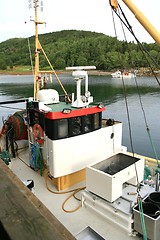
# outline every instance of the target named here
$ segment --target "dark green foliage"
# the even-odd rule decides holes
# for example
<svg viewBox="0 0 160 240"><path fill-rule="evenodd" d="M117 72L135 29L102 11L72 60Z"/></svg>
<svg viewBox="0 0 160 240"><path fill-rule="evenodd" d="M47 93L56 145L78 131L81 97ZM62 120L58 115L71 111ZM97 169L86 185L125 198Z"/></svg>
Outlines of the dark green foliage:
<svg viewBox="0 0 160 240"><path fill-rule="evenodd" d="M114 69L123 68L148 67L148 64L138 45L132 42L128 43L122 41L118 41L116 38L107 36L101 33L92 32L88 31L64 30L64 31L49 33L40 35L39 39L43 48L55 69L63 69L67 66L90 65L95 65L99 71L100 70L109 71ZM4 42L0 43L0 69L4 70L8 68L12 68L15 66L25 66L30 65L30 57L28 47L28 39L20 38L14 38L16 39L11 39ZM160 66L160 62L159 47L155 44L149 44L143 43L143 45L154 59ZM29 41L31 46L32 56L32 60L34 64L35 39L33 35ZM43 54L40 54L40 59L41 67L46 67L48 64L46 60L43 56Z"/></svg>

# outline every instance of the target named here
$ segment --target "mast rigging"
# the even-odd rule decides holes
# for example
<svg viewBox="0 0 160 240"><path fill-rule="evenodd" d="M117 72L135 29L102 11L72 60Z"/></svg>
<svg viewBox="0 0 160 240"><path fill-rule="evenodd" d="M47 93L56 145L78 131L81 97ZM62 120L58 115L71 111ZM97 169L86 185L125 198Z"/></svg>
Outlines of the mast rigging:
<svg viewBox="0 0 160 240"><path fill-rule="evenodd" d="M150 22L140 10L133 4L131 0L122 0L124 3L128 8L134 15L135 17L144 28L156 42L160 45L160 34L157 30ZM111 7L115 10L113 11L117 11L118 7L119 3L118 5L118 0L109 0Z"/></svg>

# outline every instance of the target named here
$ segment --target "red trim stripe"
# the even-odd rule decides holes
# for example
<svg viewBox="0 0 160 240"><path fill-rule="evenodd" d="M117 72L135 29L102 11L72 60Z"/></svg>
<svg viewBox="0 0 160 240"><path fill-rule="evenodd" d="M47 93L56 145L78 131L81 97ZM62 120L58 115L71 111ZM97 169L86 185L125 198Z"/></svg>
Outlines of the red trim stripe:
<svg viewBox="0 0 160 240"><path fill-rule="evenodd" d="M105 107L100 108L97 106L93 106L95 107L84 108L73 110L72 109L70 113L56 112L48 112L45 116L45 118L52 119L59 119L68 118L82 116L90 114L98 113L99 112L103 112L105 109Z"/></svg>

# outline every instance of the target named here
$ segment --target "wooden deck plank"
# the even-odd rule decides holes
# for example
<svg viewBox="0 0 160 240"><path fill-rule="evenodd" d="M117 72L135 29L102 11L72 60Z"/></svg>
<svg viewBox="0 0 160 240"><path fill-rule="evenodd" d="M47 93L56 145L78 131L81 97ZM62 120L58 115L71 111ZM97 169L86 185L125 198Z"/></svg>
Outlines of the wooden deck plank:
<svg viewBox="0 0 160 240"><path fill-rule="evenodd" d="M36 197L16 176L0 158L0 220L5 230L11 239L15 240L19 239L24 240L32 239L38 240L42 239L48 240L52 239L53 240L71 240L75 239L71 234L51 213ZM2 233L0 231L0 236Z"/></svg>

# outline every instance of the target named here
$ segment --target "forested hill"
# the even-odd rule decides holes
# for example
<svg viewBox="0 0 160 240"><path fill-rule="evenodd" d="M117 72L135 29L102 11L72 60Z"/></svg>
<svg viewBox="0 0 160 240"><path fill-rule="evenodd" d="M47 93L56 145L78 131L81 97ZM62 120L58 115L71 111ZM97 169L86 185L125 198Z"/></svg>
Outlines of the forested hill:
<svg viewBox="0 0 160 240"><path fill-rule="evenodd" d="M131 68L148 67L147 61L146 61L137 44L133 43L134 42L127 43L124 41L119 41L113 37L107 36L101 33L87 31L67 30L58 32L54 32L40 35L39 38L41 44L52 64L55 69L63 69L67 66L91 65L95 65L99 71L100 70L109 71L114 69L123 68L129 69ZM32 54L32 59L34 64L35 41L34 36L28 39L26 38L16 38L5 41L0 43L0 69L4 70L18 66L29 66L31 62L30 57L28 43L29 41ZM149 44L143 43L143 45L153 58L156 59L157 63L160 64L160 60L159 47L155 44ZM41 63L41 67L47 66L47 62L44 57L40 57Z"/></svg>

